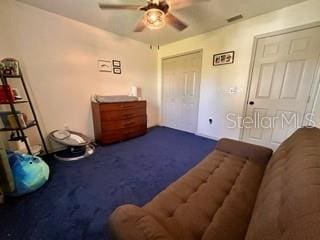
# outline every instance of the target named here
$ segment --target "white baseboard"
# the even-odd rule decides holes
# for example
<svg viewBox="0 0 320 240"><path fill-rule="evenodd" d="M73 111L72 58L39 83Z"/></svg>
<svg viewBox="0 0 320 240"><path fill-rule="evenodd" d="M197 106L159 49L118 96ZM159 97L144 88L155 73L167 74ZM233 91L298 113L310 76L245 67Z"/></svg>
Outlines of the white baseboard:
<svg viewBox="0 0 320 240"><path fill-rule="evenodd" d="M220 139L220 138L215 136L211 136L197 132L196 131L195 135L206 138L211 139L217 141L221 140Z"/></svg>

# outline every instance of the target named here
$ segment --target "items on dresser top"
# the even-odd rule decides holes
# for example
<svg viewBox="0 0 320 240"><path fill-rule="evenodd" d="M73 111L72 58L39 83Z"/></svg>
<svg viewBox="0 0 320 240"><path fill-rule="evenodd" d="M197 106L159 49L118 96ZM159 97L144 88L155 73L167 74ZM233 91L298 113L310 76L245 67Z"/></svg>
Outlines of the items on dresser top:
<svg viewBox="0 0 320 240"><path fill-rule="evenodd" d="M129 101L127 102L122 102L102 103L92 102L92 108L94 125L95 137L96 141L103 144L108 144L126 140L135 137L145 134L147 131L147 120L146 105L146 101Z"/></svg>
<svg viewBox="0 0 320 240"><path fill-rule="evenodd" d="M114 103L125 102L138 101L138 97L134 96L121 95L107 96L103 96L95 95L94 98L95 101L99 103Z"/></svg>

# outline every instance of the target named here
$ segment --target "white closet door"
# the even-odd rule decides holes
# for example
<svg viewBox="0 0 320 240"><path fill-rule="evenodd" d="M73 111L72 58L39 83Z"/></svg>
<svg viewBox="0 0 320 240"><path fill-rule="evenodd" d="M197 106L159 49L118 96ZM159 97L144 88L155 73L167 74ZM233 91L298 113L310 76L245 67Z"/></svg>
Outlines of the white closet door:
<svg viewBox="0 0 320 240"><path fill-rule="evenodd" d="M197 121L199 97L200 88L201 70L202 54L200 52L167 59L162 61L163 75L163 104L162 119L163 125L169 127L193 133L196 132L197 126Z"/></svg>
<svg viewBox="0 0 320 240"><path fill-rule="evenodd" d="M249 99L246 116L254 120L252 127L245 128L243 132L243 140L251 143L263 145L275 149L293 132L304 123L304 117L307 105L310 98L311 89L314 83L320 52L320 28L313 28L311 29L298 31L271 37L263 38L258 40L252 77Z"/></svg>
<svg viewBox="0 0 320 240"><path fill-rule="evenodd" d="M180 104L178 96L179 94L179 83L178 78L180 77L177 70L180 64L179 59L174 58L172 59L167 59L163 61L163 117L162 115L163 125L172 128L178 128L178 119L180 119Z"/></svg>

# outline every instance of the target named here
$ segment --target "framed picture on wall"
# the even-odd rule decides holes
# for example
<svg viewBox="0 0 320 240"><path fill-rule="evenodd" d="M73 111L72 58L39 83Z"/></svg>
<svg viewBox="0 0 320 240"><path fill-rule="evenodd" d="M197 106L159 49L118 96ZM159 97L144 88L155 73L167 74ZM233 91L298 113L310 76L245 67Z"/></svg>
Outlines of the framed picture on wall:
<svg viewBox="0 0 320 240"><path fill-rule="evenodd" d="M112 64L110 60L98 60L98 70L101 72L112 72Z"/></svg>
<svg viewBox="0 0 320 240"><path fill-rule="evenodd" d="M234 59L235 51L228 51L230 52L226 52L213 55L213 66L217 66L221 65L230 64L234 63Z"/></svg>
<svg viewBox="0 0 320 240"><path fill-rule="evenodd" d="M116 68L120 68L121 66L121 62L118 60L114 60L112 61L113 63L113 67Z"/></svg>
<svg viewBox="0 0 320 240"><path fill-rule="evenodd" d="M113 68L113 73L116 74L121 74L121 68Z"/></svg>

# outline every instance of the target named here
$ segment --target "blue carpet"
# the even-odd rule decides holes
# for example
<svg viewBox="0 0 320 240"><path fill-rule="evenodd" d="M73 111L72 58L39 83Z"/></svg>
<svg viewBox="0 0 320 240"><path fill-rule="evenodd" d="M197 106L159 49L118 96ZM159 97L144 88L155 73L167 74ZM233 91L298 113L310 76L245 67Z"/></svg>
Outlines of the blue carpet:
<svg viewBox="0 0 320 240"><path fill-rule="evenodd" d="M47 184L37 192L18 198L10 198L5 206L0 206L0 239L29 240L74 240L85 239L89 240L104 239L111 239L105 229L107 218L117 206L127 203L131 203L142 206L168 185L182 175L206 156L214 147L216 142L199 136L163 127L156 127L149 130L147 135L121 143L103 147L98 147L94 155L86 159L74 162L62 162L50 159L51 176Z"/></svg>

